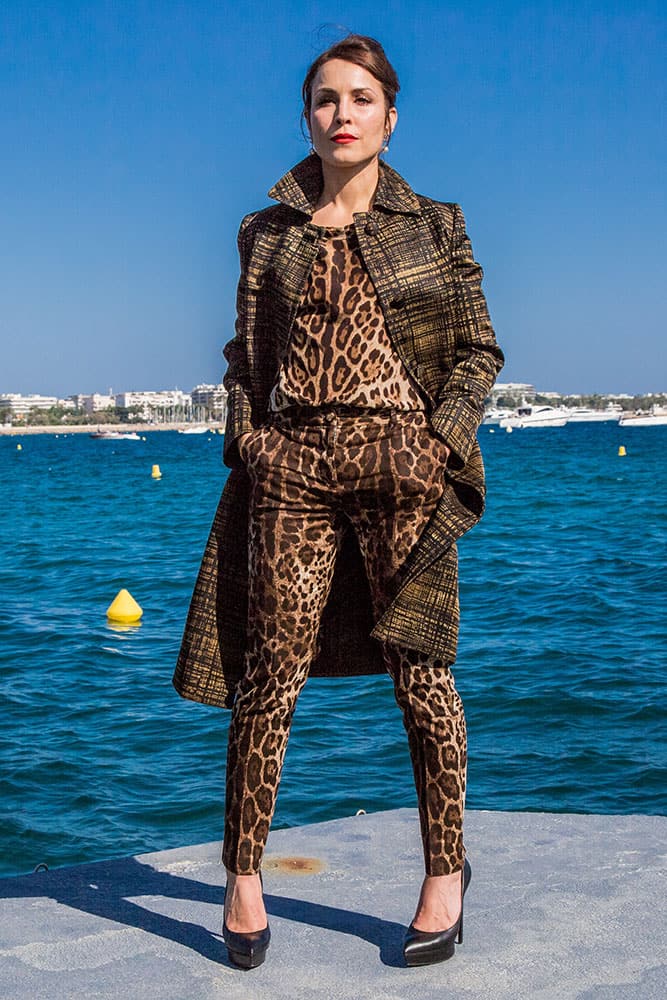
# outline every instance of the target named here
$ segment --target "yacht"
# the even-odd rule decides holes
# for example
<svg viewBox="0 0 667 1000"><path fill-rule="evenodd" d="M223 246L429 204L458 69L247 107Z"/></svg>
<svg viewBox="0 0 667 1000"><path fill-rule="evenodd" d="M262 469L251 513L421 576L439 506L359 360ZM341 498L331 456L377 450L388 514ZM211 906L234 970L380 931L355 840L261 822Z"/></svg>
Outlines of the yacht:
<svg viewBox="0 0 667 1000"><path fill-rule="evenodd" d="M568 421L568 410L564 408L558 408L548 405L522 404L509 416L500 419L499 424L501 428L514 429L555 427L563 427Z"/></svg>
<svg viewBox="0 0 667 1000"><path fill-rule="evenodd" d="M488 425L498 425L503 418L510 417L514 411L508 408L492 407L485 411L484 417L482 423Z"/></svg>
<svg viewBox="0 0 667 1000"><path fill-rule="evenodd" d="M105 431L98 431L89 434L89 436L94 439L103 440L111 440L115 441L120 440L142 440L139 434L135 432Z"/></svg>
<svg viewBox="0 0 667 1000"><path fill-rule="evenodd" d="M655 405L648 411L641 411L634 413L624 413L619 422L619 427L642 427L667 425L667 407Z"/></svg>
<svg viewBox="0 0 667 1000"><path fill-rule="evenodd" d="M610 404L604 409L595 409L583 406L577 407L567 408L568 418L568 422L588 422L619 421L623 413L622 407L618 404Z"/></svg>

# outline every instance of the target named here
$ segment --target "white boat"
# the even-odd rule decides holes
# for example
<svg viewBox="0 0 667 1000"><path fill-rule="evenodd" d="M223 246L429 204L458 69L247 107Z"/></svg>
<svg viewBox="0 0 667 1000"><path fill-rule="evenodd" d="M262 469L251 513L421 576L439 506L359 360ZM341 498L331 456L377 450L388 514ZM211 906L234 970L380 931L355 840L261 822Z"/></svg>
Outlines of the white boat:
<svg viewBox="0 0 667 1000"><path fill-rule="evenodd" d="M622 407L618 404L610 404L604 409L595 409L588 407L577 407L567 408L568 418L568 422L589 422L618 421L621 417L623 413Z"/></svg>
<svg viewBox="0 0 667 1000"><path fill-rule="evenodd" d="M196 425L183 429L179 429L178 433L190 435L195 434L202 434L207 433L209 430L208 426Z"/></svg>
<svg viewBox="0 0 667 1000"><path fill-rule="evenodd" d="M634 413L624 413L619 422L619 427L637 427L660 426L667 425L667 407L662 407L655 405L648 411L641 411Z"/></svg>
<svg viewBox="0 0 667 1000"><path fill-rule="evenodd" d="M548 405L523 404L514 411L511 416L500 419L499 424L500 428L522 429L529 428L562 427L568 422L568 411L564 408L558 408Z"/></svg>
<svg viewBox="0 0 667 1000"><path fill-rule="evenodd" d="M102 431L90 433L90 438L101 440L110 440L114 441L123 440L142 440L139 434L135 432Z"/></svg>
<svg viewBox="0 0 667 1000"><path fill-rule="evenodd" d="M513 414L514 410L507 408L490 407L485 413L482 423L488 425L499 424L502 419L509 417Z"/></svg>

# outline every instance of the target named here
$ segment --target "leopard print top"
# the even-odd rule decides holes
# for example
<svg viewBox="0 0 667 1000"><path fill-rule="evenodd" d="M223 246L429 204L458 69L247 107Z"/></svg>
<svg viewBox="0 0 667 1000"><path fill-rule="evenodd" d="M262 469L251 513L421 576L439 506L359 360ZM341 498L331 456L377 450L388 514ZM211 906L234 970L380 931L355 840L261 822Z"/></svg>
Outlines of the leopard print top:
<svg viewBox="0 0 667 1000"><path fill-rule="evenodd" d="M424 410L425 403L390 341L377 295L359 252L354 223L341 229L321 227L321 246L309 276L295 319L289 344L271 395L271 409L277 411L293 405L312 406L339 404L375 409L391 407L397 409Z"/></svg>

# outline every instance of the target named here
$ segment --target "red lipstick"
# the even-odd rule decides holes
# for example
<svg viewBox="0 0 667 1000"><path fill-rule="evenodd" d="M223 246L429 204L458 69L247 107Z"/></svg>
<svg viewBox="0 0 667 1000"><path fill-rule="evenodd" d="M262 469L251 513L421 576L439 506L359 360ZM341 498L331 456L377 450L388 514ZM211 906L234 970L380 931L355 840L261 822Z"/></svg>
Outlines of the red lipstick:
<svg viewBox="0 0 667 1000"><path fill-rule="evenodd" d="M356 141L357 137L350 134L344 133L340 133L332 137L332 141L343 144L349 143L353 141Z"/></svg>

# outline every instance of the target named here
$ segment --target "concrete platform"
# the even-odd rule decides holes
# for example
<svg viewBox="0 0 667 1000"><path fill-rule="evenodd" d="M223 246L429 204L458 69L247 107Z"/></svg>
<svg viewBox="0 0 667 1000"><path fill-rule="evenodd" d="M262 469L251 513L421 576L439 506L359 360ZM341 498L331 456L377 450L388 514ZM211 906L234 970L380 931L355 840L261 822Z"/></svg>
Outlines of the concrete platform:
<svg viewBox="0 0 667 1000"><path fill-rule="evenodd" d="M123 998L130 1000L267 1000L325 998L329 1000L429 1000L435 998L562 1000L663 1000L667 995L666 863L667 817L468 812L465 838L474 876L466 898L465 942L449 962L417 970L402 967L401 938L411 917L421 879L421 856L416 811L406 809L350 818L272 833L265 861L265 890L273 937L265 965L246 973L229 966L220 934L224 873L216 843L0 880L0 997L4 999Z"/></svg>

